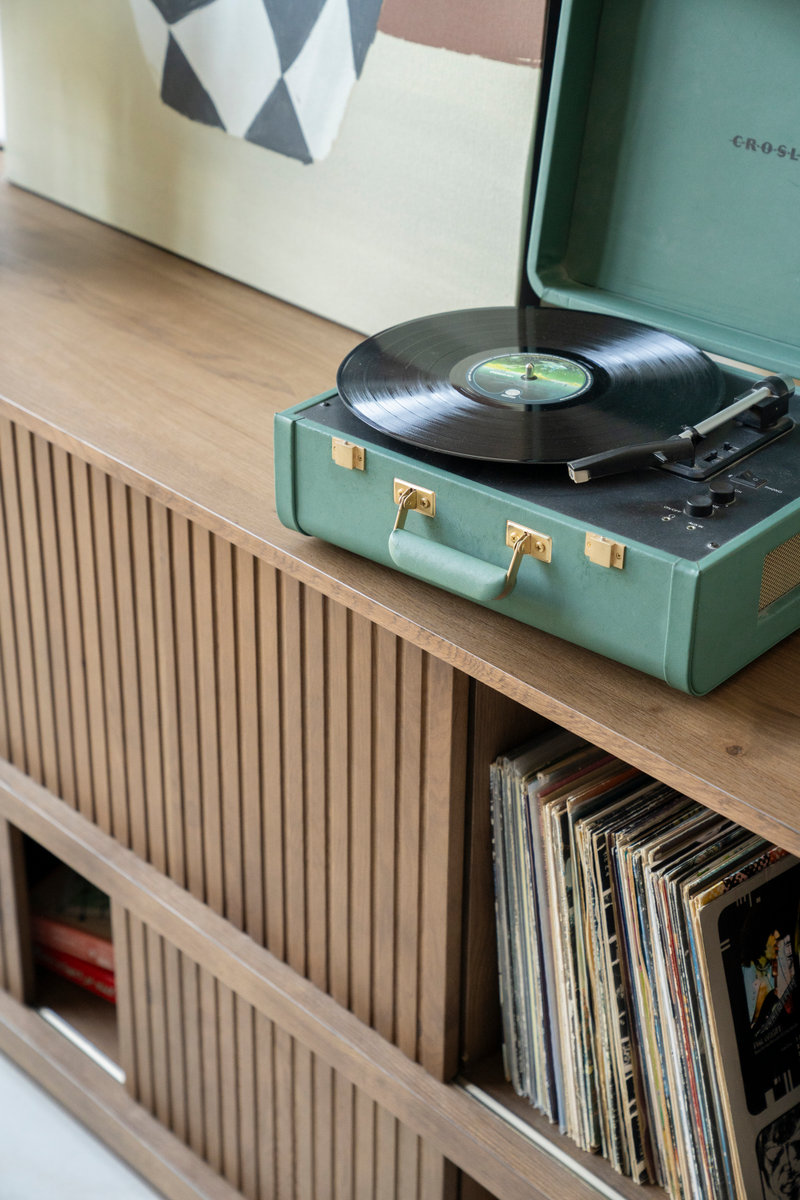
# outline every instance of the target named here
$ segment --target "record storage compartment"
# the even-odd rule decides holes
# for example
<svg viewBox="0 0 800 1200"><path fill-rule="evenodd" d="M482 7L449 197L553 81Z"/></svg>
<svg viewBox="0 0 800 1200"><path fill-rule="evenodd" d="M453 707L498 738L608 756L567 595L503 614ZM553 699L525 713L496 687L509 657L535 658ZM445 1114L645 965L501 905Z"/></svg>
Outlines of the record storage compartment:
<svg viewBox="0 0 800 1200"><path fill-rule="evenodd" d="M638 1196L667 1197L665 1190L649 1184L645 1192L629 1178L618 1174L606 1159L583 1151L525 1099L517 1095L505 1076L502 1048L503 1038L499 988L489 777L489 766L499 757L549 729L559 728L551 721L477 681L471 689L470 736L471 755L466 812L464 930L462 965L462 998L459 1075L456 1082L490 1104L494 1114L504 1114L524 1138L528 1137L541 1149L563 1162L566 1155L577 1178L594 1177L609 1195L631 1198Z"/></svg>

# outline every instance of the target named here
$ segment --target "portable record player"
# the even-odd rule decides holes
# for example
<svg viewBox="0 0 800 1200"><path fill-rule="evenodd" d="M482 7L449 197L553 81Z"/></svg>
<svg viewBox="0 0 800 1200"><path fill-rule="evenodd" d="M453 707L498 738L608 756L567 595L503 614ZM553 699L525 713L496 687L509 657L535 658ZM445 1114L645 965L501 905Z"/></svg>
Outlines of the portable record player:
<svg viewBox="0 0 800 1200"><path fill-rule="evenodd" d="M727 0L564 0L555 42L528 257L528 274L542 307L444 314L399 326L364 342L341 365L338 388L275 417L276 501L281 521L664 679L689 693L703 694L800 626L800 415L791 377L800 375L800 129L791 129L784 93L800 48L800 11Z"/></svg>

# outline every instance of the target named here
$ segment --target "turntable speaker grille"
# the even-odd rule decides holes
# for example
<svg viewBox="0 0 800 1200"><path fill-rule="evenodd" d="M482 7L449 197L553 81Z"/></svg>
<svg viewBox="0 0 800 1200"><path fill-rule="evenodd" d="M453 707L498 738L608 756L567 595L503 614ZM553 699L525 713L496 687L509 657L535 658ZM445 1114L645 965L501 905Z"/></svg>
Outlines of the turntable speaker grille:
<svg viewBox="0 0 800 1200"><path fill-rule="evenodd" d="M759 612L788 593L800 583L800 532L768 553L764 560L759 605Z"/></svg>

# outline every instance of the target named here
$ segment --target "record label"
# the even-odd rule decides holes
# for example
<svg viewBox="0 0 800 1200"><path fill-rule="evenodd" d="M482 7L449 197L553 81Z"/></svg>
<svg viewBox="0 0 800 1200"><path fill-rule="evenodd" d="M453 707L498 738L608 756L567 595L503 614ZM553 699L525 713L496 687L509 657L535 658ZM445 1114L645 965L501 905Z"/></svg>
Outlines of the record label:
<svg viewBox="0 0 800 1200"><path fill-rule="evenodd" d="M451 372L450 379L455 386L466 390L467 395L481 395L499 402L521 405L532 404L540 405L569 400L583 393L592 383L592 374L577 361L558 356L515 352L487 357L481 354L476 363L473 356L457 364Z"/></svg>

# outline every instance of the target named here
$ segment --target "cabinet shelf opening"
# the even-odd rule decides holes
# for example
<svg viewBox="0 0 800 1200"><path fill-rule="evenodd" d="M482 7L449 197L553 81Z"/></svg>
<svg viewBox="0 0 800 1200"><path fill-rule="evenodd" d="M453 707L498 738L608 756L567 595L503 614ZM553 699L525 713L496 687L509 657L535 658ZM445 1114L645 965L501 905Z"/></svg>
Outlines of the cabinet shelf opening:
<svg viewBox="0 0 800 1200"><path fill-rule="evenodd" d="M109 897L31 838L24 837L24 849L32 971L32 986L29 1002L49 1024L100 1065L119 1082L123 1083L117 1022L114 959Z"/></svg>

